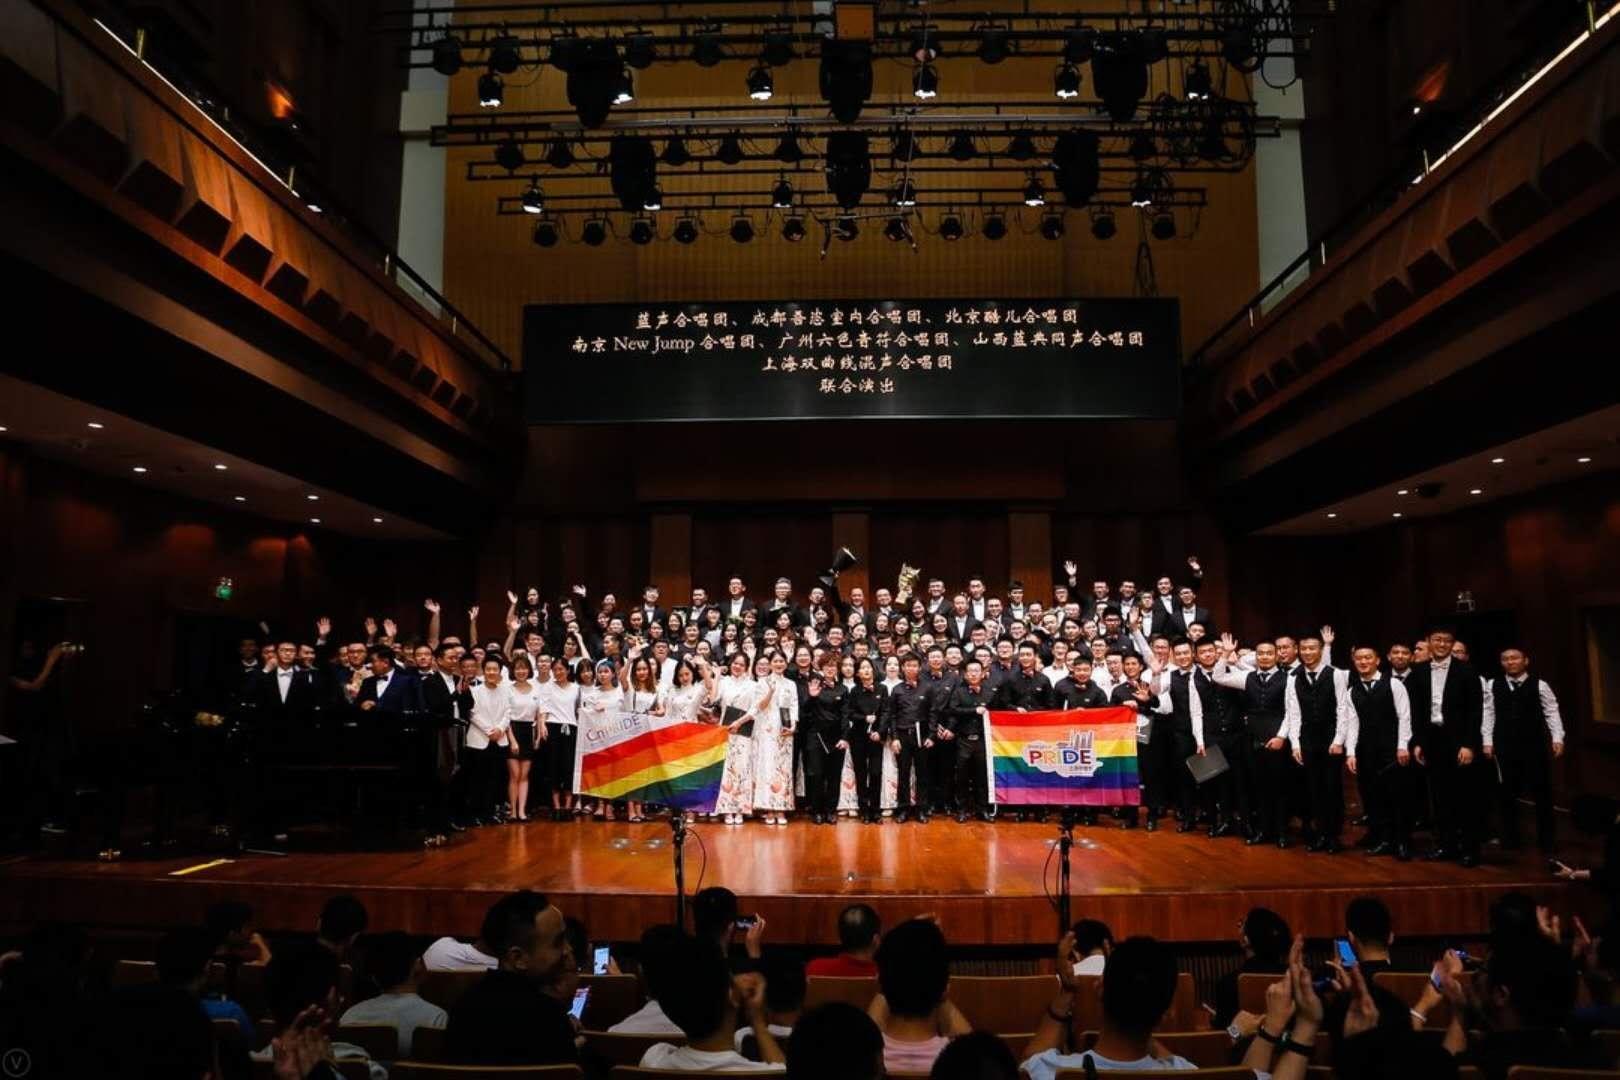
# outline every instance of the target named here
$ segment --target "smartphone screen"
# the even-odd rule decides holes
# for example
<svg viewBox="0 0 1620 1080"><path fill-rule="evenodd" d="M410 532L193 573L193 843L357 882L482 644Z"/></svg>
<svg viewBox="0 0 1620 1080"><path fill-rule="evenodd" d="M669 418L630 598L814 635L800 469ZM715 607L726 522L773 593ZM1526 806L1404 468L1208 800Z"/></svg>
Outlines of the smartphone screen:
<svg viewBox="0 0 1620 1080"><path fill-rule="evenodd" d="M569 1014L576 1020L581 1020L587 1004L590 992L589 987L580 987L575 993Z"/></svg>
<svg viewBox="0 0 1620 1080"><path fill-rule="evenodd" d="M757 916L753 915L741 915L735 921L735 926L740 929L747 929L753 927L757 921Z"/></svg>
<svg viewBox="0 0 1620 1080"><path fill-rule="evenodd" d="M592 971L596 975L603 975L608 974L608 967L610 960L610 948L606 944L595 946Z"/></svg>
<svg viewBox="0 0 1620 1080"><path fill-rule="evenodd" d="M1357 963L1357 957L1352 947L1347 939L1342 938L1336 940L1337 957L1341 966L1345 968L1354 967Z"/></svg>

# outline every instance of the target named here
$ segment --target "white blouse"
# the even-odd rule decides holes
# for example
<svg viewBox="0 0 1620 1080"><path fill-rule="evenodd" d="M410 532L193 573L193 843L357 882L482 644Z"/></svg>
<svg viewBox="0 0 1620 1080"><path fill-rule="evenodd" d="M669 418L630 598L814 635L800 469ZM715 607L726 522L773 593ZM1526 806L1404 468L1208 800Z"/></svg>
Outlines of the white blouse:
<svg viewBox="0 0 1620 1080"><path fill-rule="evenodd" d="M471 748L481 749L498 740L497 736L509 727L510 684L504 682L492 689L481 681L471 691L473 702L466 737L466 745Z"/></svg>
<svg viewBox="0 0 1620 1080"><path fill-rule="evenodd" d="M536 723L542 709L543 696L540 685L530 682L528 692L518 691L515 682L510 685L508 716L508 723Z"/></svg>
<svg viewBox="0 0 1620 1080"><path fill-rule="evenodd" d="M578 723L578 714L580 706L580 687L578 683L570 681L565 687L554 682L543 685L540 701L546 723L562 726L566 730Z"/></svg>
<svg viewBox="0 0 1620 1080"><path fill-rule="evenodd" d="M703 684L695 682L684 688L672 687L665 691L663 698L665 709L665 719L672 723L697 722L705 689Z"/></svg>

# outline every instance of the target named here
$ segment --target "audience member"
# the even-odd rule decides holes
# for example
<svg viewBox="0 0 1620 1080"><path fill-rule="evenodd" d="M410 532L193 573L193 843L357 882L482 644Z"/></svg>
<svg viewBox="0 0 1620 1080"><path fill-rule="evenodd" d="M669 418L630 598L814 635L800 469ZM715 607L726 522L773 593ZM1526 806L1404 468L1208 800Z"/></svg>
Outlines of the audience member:
<svg viewBox="0 0 1620 1080"><path fill-rule="evenodd" d="M678 966L681 955L680 948L687 936L681 929L671 924L652 926L642 934L640 941L641 976L648 998L646 1004L626 1018L608 1028L609 1033L674 1035L682 1033L680 1027L667 1016L660 1002L685 992L685 974Z"/></svg>
<svg viewBox="0 0 1620 1080"><path fill-rule="evenodd" d="M871 977L877 975L877 966L873 958L878 947L881 933L881 922L875 910L867 904L855 904L844 908L837 920L841 951L837 956L813 959L807 966L806 975L813 977Z"/></svg>
<svg viewBox="0 0 1620 1080"><path fill-rule="evenodd" d="M1076 944L1073 973L1078 976L1096 976L1104 973L1108 956L1114 944L1112 933L1105 923L1093 919L1082 919L1075 923L1073 929Z"/></svg>
<svg viewBox="0 0 1620 1080"><path fill-rule="evenodd" d="M1364 978L1372 980L1381 972L1391 968L1390 949L1394 939L1391 913L1383 902L1372 896L1362 896L1354 899L1346 906L1345 925L1348 939L1357 957L1357 963Z"/></svg>
<svg viewBox="0 0 1620 1080"><path fill-rule="evenodd" d="M265 973L266 992L272 1016L280 1028L290 1027L311 1008L319 1009L326 1018L342 1015L343 1001L339 984L339 960L330 940L319 936L315 944L286 946L277 950ZM358 1061L367 1063L373 1080L387 1080L387 1071L380 1065L371 1061L364 1048L335 1040L330 1047L333 1058L338 1061ZM252 1056L255 1061L274 1061L274 1045L255 1052ZM353 937L345 935L352 946Z"/></svg>
<svg viewBox="0 0 1620 1080"><path fill-rule="evenodd" d="M444 1028L449 1020L445 1010L423 999L418 992L420 980L425 971L422 960L410 935L396 931L382 934L368 941L365 950L368 970L383 990L378 995L352 1005L340 1018L340 1025L386 1025L394 1027L398 1034L399 1059L411 1058L413 1034L417 1028Z"/></svg>
<svg viewBox="0 0 1620 1080"><path fill-rule="evenodd" d="M883 937L875 955L880 992L869 1011L883 1032L885 1069L890 1072L927 1073L950 1038L972 1030L960 1013L946 1002L949 978L945 936L932 920L918 918L900 924Z"/></svg>
<svg viewBox="0 0 1620 1080"><path fill-rule="evenodd" d="M682 992L664 1003L670 1017L688 1038L684 1047L662 1042L649 1047L640 1063L643 1068L707 1072L785 1070L786 1058L768 1024L764 977L754 971L732 975L728 962L710 938L683 938L673 951L676 968L684 973ZM746 1020L758 1045L761 1061L750 1061L735 1050L734 1039L740 1013Z"/></svg>
<svg viewBox="0 0 1620 1080"><path fill-rule="evenodd" d="M795 1027L796 1035L788 1051L787 1080L880 1080L884 1073L882 1036L877 1026L867 1014L846 1002L830 1002L806 1012Z"/></svg>
<svg viewBox="0 0 1620 1080"><path fill-rule="evenodd" d="M499 965L463 994L450 1011L446 1041L450 1060L457 1064L508 1065L541 1065L576 1062L578 1055L575 1027L567 1009L579 980L561 913L540 893L524 890L504 897L486 918L483 939L494 951Z"/></svg>
<svg viewBox="0 0 1620 1080"><path fill-rule="evenodd" d="M465 971L492 970L499 966L498 958L494 955L495 948L491 943L500 933L500 921L504 917L506 898L496 902L487 910L477 939L469 945L454 937L444 936L431 943L421 958L427 971Z"/></svg>
<svg viewBox="0 0 1620 1080"><path fill-rule="evenodd" d="M1240 926L1239 944L1243 952L1243 961L1235 971L1223 975L1215 984L1212 1027L1225 1028L1238 1021L1240 1011L1238 981L1242 974L1280 974L1287 971L1287 958L1292 937L1288 925L1277 913L1265 908L1255 908L1250 910ZM1257 1018L1250 1014L1243 1014L1243 1036L1252 1035Z"/></svg>
<svg viewBox="0 0 1620 1080"><path fill-rule="evenodd" d="M348 959L359 936L366 930L368 923L368 914L364 905L352 896L344 894L330 898L323 907L316 925L316 940L324 948L328 950L340 961Z"/></svg>
<svg viewBox="0 0 1620 1080"><path fill-rule="evenodd" d="M84 1072L54 1073L39 1071L40 1076L95 1076L115 1080L216 1080L219 1075L245 1077L245 1050L216 1044L210 1022L198 1007L195 995L182 986L164 983L122 988L111 999L99 1025L81 1033L83 1038L99 1043L98 1067ZM6 1075L27 1076L7 1065Z"/></svg>
<svg viewBox="0 0 1620 1080"><path fill-rule="evenodd" d="M234 1021L238 1026L244 1047L252 1047L257 1037L255 1025L241 1005L218 992L209 992L206 987L208 966L214 954L216 941L209 929L183 928L167 933L159 943L156 960L160 982L185 991L200 1003L200 1009L210 1020L221 1019Z"/></svg>
<svg viewBox="0 0 1620 1080"><path fill-rule="evenodd" d="M239 901L228 900L217 902L209 907L204 917L204 927L216 942L215 957L228 962L266 964L271 958L271 952L266 942L253 926L253 911L250 905Z"/></svg>
<svg viewBox="0 0 1620 1080"><path fill-rule="evenodd" d="M792 1036L803 1010L806 992L806 979L805 966L801 960L789 954L779 952L764 957L760 970L766 981L766 1002L767 1024L773 1035L785 1046ZM736 1048L752 1060L757 1060L757 1046L751 1045L751 1032L740 1028L736 1034Z"/></svg>
<svg viewBox="0 0 1620 1080"><path fill-rule="evenodd" d="M930 1074L930 1080L1017 1080L1019 1068L1016 1058L1001 1038L987 1032L973 1032L953 1040L939 1055Z"/></svg>

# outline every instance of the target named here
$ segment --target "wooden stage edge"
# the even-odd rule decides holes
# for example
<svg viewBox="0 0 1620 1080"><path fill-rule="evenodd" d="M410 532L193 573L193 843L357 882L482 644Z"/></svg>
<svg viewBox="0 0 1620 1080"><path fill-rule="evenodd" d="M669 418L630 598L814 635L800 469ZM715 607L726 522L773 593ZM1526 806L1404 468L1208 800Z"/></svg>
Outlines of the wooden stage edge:
<svg viewBox="0 0 1620 1080"><path fill-rule="evenodd" d="M505 892L526 887L545 892L600 940L633 941L647 926L673 919L673 863L668 824L536 823L472 830L445 848L417 851L243 855L214 865L208 854L114 863L24 857L0 865L0 920L10 925L60 919L106 927L151 928L196 920L216 899L241 899L253 905L261 928L311 930L323 900L344 891L365 901L374 928L472 937L488 904ZM1075 830L1072 917L1100 917L1117 935L1148 934L1176 942L1228 942L1251 906L1271 907L1310 937L1340 933L1345 904L1369 893L1388 902L1400 937L1466 937L1486 930L1490 906L1506 892L1524 891L1564 912L1591 902L1586 891L1552 879L1537 856L1489 851L1481 868L1367 857L1353 850L1330 857L1164 830L1152 834L1101 826ZM836 914L852 901L870 903L888 923L925 912L935 913L953 945L1039 945L1054 941L1057 916L1042 884L1056 890L1055 826L1009 823L962 825L938 818L931 824L743 826L697 825L687 847L686 886L725 885L767 920L769 941L814 945L836 944Z"/></svg>

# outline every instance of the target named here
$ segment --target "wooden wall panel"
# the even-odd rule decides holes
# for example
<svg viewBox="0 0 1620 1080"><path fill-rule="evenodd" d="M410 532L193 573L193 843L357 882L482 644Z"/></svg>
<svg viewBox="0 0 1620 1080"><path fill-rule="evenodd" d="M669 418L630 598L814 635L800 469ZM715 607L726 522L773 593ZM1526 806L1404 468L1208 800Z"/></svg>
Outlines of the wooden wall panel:
<svg viewBox="0 0 1620 1080"><path fill-rule="evenodd" d="M902 561L923 571L918 588L924 590L928 576L942 576L949 592L965 589L969 575L983 575L990 595L1004 595L1011 568L1007 514L973 508L956 511L943 508L873 512L871 531L873 549L870 569L873 580L893 587Z"/></svg>
<svg viewBox="0 0 1620 1080"><path fill-rule="evenodd" d="M834 546L831 515L825 512L754 512L739 509L722 512L695 511L692 526L692 584L704 586L712 595L723 595L727 579L735 573L744 577L750 597L769 597L776 577L787 576L793 581L796 596L803 597L818 574L827 568Z"/></svg>

